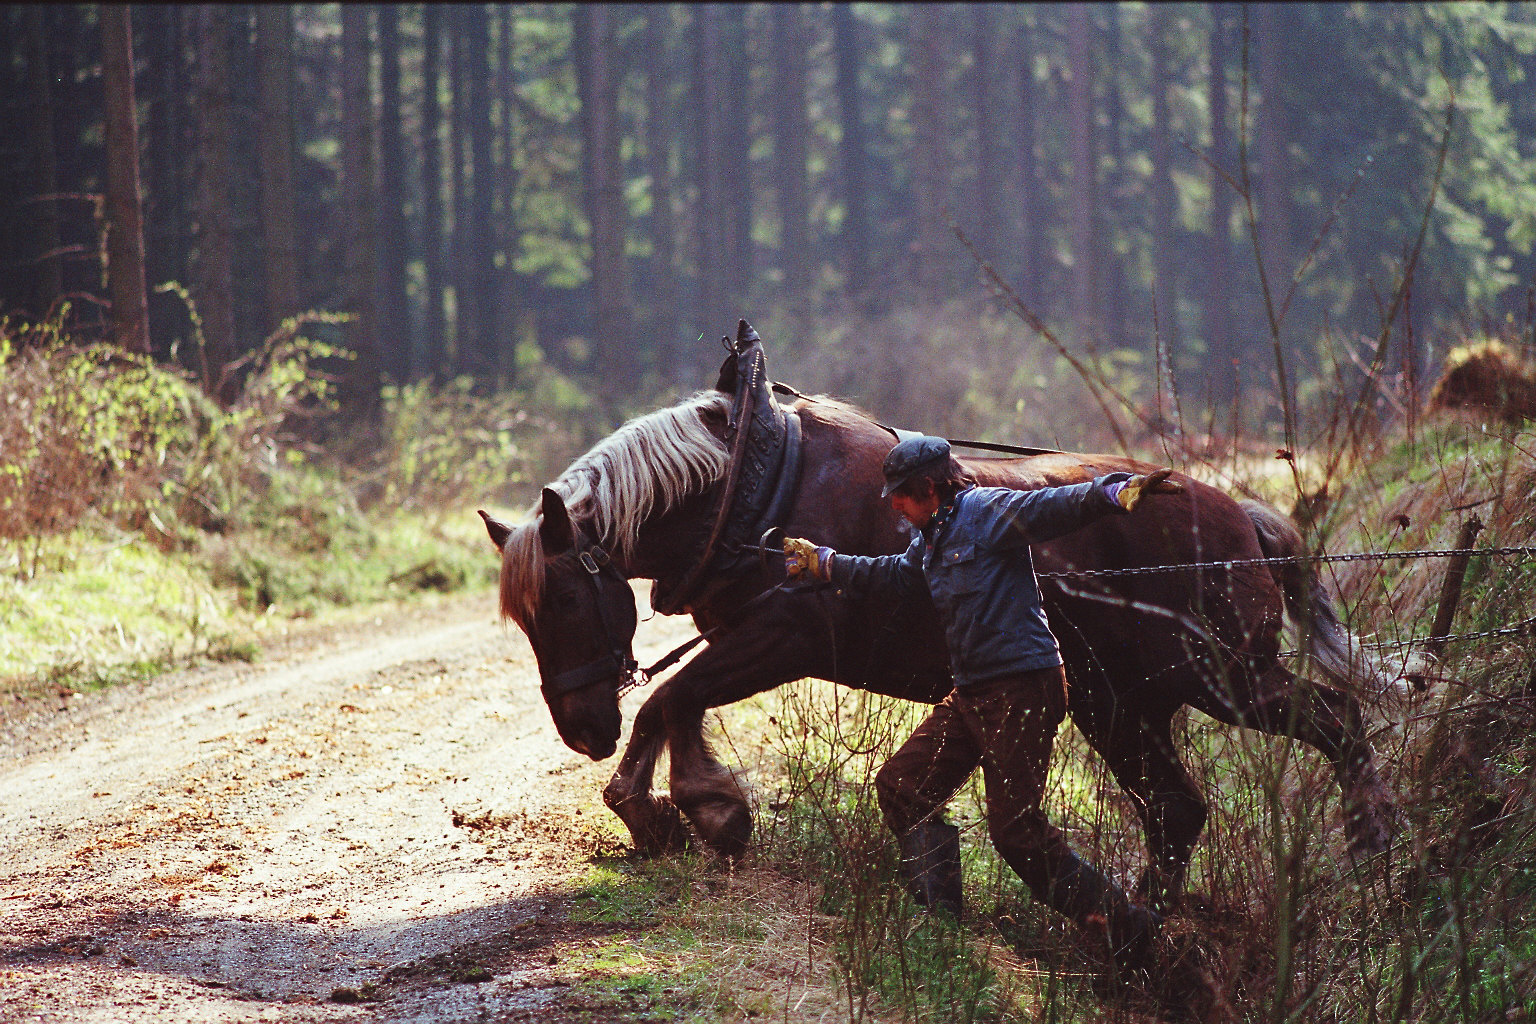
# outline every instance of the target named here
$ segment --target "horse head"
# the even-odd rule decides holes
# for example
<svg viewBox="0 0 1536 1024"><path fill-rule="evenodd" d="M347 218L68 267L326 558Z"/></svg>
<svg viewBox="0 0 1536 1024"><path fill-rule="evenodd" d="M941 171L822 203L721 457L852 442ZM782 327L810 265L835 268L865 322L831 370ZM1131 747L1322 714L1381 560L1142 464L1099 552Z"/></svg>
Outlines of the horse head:
<svg viewBox="0 0 1536 1024"><path fill-rule="evenodd" d="M561 495L545 487L537 527L538 577L521 581L523 593L515 593L517 574L508 571L513 558L508 542L534 526L512 527L481 511L491 539L503 556L502 612L518 623L529 639L539 667L542 692L558 732L568 747L595 760L603 760L615 752L622 725L618 698L620 690L636 669L631 643L638 623L633 591L625 575L614 563L609 553L572 518Z"/></svg>

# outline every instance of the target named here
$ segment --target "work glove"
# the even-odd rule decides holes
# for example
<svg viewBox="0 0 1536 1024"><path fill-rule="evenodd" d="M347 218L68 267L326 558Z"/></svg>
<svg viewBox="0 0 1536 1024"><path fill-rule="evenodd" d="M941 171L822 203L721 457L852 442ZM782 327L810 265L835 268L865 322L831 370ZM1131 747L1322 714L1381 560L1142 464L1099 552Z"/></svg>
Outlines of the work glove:
<svg viewBox="0 0 1536 1024"><path fill-rule="evenodd" d="M789 537L783 543L786 579L792 581L807 577L822 581L830 581L830 560L834 551L828 547L815 545L807 540Z"/></svg>
<svg viewBox="0 0 1536 1024"><path fill-rule="evenodd" d="M1133 475L1126 481L1115 497L1117 504L1128 512L1134 510L1144 495L1148 493L1170 494L1183 492L1183 485L1175 481L1168 479L1172 471L1165 468L1143 475Z"/></svg>

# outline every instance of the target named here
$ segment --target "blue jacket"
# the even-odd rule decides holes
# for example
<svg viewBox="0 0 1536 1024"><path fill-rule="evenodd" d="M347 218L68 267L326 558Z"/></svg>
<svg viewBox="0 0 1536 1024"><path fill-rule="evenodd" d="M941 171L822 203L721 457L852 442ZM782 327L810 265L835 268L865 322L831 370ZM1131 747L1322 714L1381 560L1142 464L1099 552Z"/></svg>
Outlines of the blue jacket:
<svg viewBox="0 0 1536 1024"><path fill-rule="evenodd" d="M916 535L905 553L877 557L834 554L830 561L831 582L857 594L887 587L902 596L925 584L931 594L946 633L955 685L959 686L1062 664L1059 648L1047 622L1028 544L1050 540L1087 524L1110 512L1125 512L1105 491L1105 486L1125 480L1130 474L1115 473L1085 483L1026 491L976 486L959 492L949 516L938 515Z"/></svg>

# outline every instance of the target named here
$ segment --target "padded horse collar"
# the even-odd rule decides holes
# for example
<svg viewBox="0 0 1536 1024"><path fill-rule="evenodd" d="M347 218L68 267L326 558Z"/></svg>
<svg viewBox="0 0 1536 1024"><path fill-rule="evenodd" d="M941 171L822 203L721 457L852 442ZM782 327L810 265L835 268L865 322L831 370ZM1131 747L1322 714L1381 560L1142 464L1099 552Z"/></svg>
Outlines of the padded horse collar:
<svg viewBox="0 0 1536 1024"><path fill-rule="evenodd" d="M608 552L599 544L584 545L579 539L577 549L561 557L575 557L586 572L586 578L591 581L597 600L598 616L608 650L595 660L558 674L542 682L541 690L547 701L616 675L620 678L620 688L633 677L639 666L631 651L620 643L603 599L601 577L606 575L628 587L628 579L614 564Z"/></svg>
<svg viewBox="0 0 1536 1024"><path fill-rule="evenodd" d="M735 396L724 439L730 447L730 462L711 532L695 563L677 579L656 581L652 593L652 607L661 614L675 614L698 602L712 584L719 585L756 562L742 547L756 543L766 529L780 524L797 489L800 469L801 435L799 416L786 413L774 398L775 387L766 375L766 358L760 336L745 320L739 320L735 344L722 339L730 353L723 365L715 389Z"/></svg>

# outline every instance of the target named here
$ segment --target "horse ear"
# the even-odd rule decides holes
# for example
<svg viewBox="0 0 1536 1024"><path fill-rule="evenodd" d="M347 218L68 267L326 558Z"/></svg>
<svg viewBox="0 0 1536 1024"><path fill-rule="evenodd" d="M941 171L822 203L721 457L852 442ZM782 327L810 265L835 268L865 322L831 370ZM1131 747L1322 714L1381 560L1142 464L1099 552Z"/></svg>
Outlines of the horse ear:
<svg viewBox="0 0 1536 1024"><path fill-rule="evenodd" d="M575 543L575 531L570 519L569 513L561 496L550 488L544 488L542 494L542 521L540 525L540 539L546 556L554 556L573 547Z"/></svg>
<svg viewBox="0 0 1536 1024"><path fill-rule="evenodd" d="M490 537L498 552L503 550L508 537L512 531L512 527L483 510L477 510L484 521Z"/></svg>

